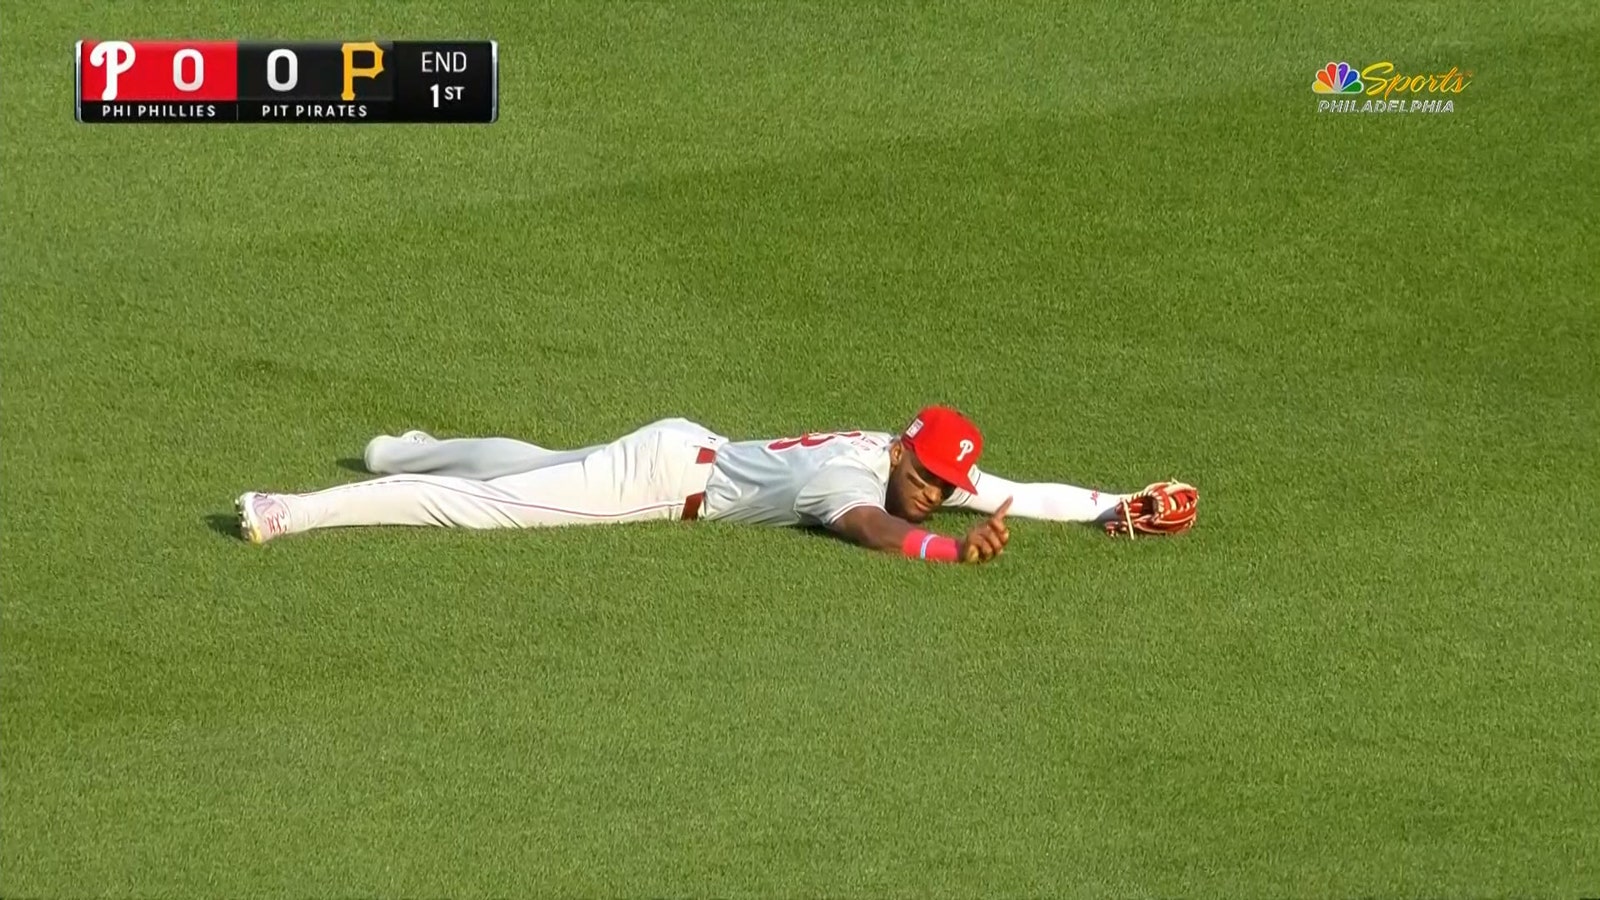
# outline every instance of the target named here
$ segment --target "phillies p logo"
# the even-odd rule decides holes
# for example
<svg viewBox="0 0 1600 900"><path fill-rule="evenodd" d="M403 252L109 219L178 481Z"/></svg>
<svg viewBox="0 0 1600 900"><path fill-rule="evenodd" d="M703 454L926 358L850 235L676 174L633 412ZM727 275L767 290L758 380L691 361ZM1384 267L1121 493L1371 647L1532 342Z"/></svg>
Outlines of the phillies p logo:
<svg viewBox="0 0 1600 900"><path fill-rule="evenodd" d="M100 99L104 101L111 101L117 98L118 77L132 69L136 54L132 45L124 41L109 41L96 45L90 54L90 65L105 68L105 86Z"/></svg>

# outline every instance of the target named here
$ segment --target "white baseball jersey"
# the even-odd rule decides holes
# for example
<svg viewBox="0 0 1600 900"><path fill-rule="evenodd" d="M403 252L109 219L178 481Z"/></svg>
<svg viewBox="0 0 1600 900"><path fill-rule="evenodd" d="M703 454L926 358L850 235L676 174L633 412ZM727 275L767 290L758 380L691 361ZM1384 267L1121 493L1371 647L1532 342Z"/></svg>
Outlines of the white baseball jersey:
<svg viewBox="0 0 1600 900"><path fill-rule="evenodd" d="M839 432L776 440L733 442L719 446L706 489L703 518L775 526L830 525L847 511L864 505L883 506L890 472L889 450L893 435L880 432Z"/></svg>
<svg viewBox="0 0 1600 900"><path fill-rule="evenodd" d="M693 500L701 498L699 517L779 526L830 525L846 512L864 505L883 507L890 471L891 434L880 432L840 432L774 440L733 442L685 419L668 419L650 424L607 444L560 452L508 438L438 440L420 432L401 438L380 435L369 444L363 457L370 472L388 476L305 494L255 494L250 509L276 510L266 537L321 528L360 525L439 525L470 528L539 527L687 518ZM983 497L956 490L946 503L992 513L1008 495L1017 500L1012 514L1072 521L1092 521L1114 506L1118 496L1061 485L1027 485L973 473ZM266 526L255 523L251 535Z"/></svg>

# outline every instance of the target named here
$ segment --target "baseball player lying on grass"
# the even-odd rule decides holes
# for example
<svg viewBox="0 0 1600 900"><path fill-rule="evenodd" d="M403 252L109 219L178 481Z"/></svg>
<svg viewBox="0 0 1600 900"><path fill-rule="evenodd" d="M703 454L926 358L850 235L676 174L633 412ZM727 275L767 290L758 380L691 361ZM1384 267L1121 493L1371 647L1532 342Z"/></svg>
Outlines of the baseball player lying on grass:
<svg viewBox="0 0 1600 900"><path fill-rule="evenodd" d="M1178 482L1158 482L1135 494L1115 494L1061 484L1012 482L978 469L984 441L978 429L957 411L937 406L923 409L901 434L855 431L811 434L778 440L732 441L685 419L663 419L605 445L559 452L505 437L439 440L419 431L373 438L363 454L367 470L383 477L305 494L244 493L237 502L242 537L257 545L286 534L333 527L375 525L448 526L481 529L700 519L782 526L823 526L862 546L925 560L977 563L999 556L1009 539L1005 516L1069 522L1101 522L1110 534L1171 534L1187 529L1195 520L1197 491ZM919 527L940 506L973 510L990 515L960 538L937 535Z"/></svg>

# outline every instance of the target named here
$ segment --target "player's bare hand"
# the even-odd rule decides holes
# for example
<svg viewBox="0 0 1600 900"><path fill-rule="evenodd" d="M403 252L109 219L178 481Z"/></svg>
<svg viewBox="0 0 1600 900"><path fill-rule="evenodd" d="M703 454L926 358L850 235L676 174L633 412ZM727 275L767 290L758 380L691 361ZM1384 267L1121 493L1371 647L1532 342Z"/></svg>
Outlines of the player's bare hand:
<svg viewBox="0 0 1600 900"><path fill-rule="evenodd" d="M979 563L989 561L1001 554L1009 540L1009 532L1005 523L1005 517L1012 504L1012 498L1008 498L989 518L973 527L961 541L961 558L964 563Z"/></svg>

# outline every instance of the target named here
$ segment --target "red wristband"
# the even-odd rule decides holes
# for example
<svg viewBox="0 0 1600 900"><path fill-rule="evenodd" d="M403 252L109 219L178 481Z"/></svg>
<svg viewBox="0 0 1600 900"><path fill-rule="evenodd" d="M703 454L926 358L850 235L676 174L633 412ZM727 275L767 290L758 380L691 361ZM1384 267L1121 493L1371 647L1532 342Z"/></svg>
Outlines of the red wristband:
<svg viewBox="0 0 1600 900"><path fill-rule="evenodd" d="M902 543L902 553L910 558L942 562L957 562L959 558L959 544L955 539L935 534L919 529L912 529L906 536Z"/></svg>

